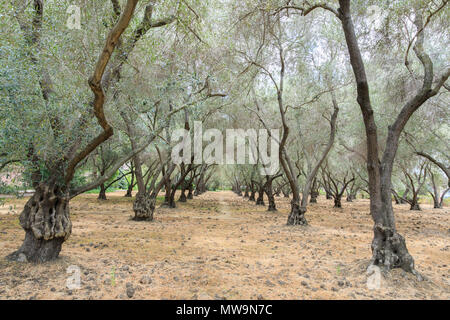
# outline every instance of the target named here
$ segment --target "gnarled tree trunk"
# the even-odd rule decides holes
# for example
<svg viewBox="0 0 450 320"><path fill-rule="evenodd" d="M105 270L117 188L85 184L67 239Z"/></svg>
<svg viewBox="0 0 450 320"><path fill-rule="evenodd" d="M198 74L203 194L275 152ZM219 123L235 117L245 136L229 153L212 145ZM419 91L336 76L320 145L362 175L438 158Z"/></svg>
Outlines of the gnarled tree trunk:
<svg viewBox="0 0 450 320"><path fill-rule="evenodd" d="M306 218L305 219L306 208L302 207L297 203L293 201L292 203L291 201L291 211L289 215L287 224L290 225L306 225L308 224Z"/></svg>
<svg viewBox="0 0 450 320"><path fill-rule="evenodd" d="M138 192L135 200L133 203L133 208L135 215L133 220L138 221L152 221L155 208L156 204L156 196L148 194L147 192Z"/></svg>
<svg viewBox="0 0 450 320"><path fill-rule="evenodd" d="M56 259L60 253L63 242L69 238L72 229L72 225L69 214L69 197L54 183L40 183L35 189L35 193L27 202L19 218L20 223L25 232L25 239L20 249L7 257L12 260L34 262L39 263L49 261Z"/></svg>
<svg viewBox="0 0 450 320"><path fill-rule="evenodd" d="M384 266L387 270L397 267L414 274L421 279L415 268L413 259L407 250L404 238L396 230L391 194L393 165L401 134L410 117L430 98L436 95L447 80L450 75L450 68L446 68L444 74L433 85L434 73L432 60L424 49L424 40L425 34L422 14L420 10L416 8L414 21L417 31L417 37L413 49L416 56L422 65L424 73L422 86L403 106L393 124L388 127L388 134L383 155L380 162L377 128L370 99L369 86L361 53L357 39L351 14L349 0L339 0L340 9L331 11L341 20L352 67L357 85L357 100L362 113L366 130L367 154L367 168L369 179L370 203L370 211L374 221L374 238L372 242L372 260L370 264Z"/></svg>

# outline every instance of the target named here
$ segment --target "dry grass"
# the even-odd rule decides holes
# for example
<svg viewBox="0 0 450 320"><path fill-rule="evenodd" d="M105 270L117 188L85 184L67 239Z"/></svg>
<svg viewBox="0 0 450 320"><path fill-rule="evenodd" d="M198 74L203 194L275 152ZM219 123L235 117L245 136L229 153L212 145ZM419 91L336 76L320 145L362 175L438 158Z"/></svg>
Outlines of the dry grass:
<svg viewBox="0 0 450 320"><path fill-rule="evenodd" d="M25 234L18 224L18 215L26 199L9 199L0 209L0 299L127 299L126 284L130 283L136 289L133 299L381 299L450 299L450 226L448 209L435 210L425 204L421 212L409 211L407 205L395 206L398 228L406 238L409 250L415 259L417 268L427 280L419 282L411 275L397 269L385 277L380 290L369 290L366 285L365 269L370 257L370 244L372 236L372 223L368 210L368 200L358 200L352 203L343 202L344 209L332 209L332 202L321 198L318 204L311 205L307 214L309 227L286 227L289 202L277 197L278 213L272 213L229 192L208 192L187 203L178 203L178 209L157 209L154 222L132 222L132 201L120 192L108 194L109 201L97 201L95 195L82 195L71 202L73 233L63 247L60 257L57 261L40 265L8 262L4 257L19 247ZM82 285L79 290L66 289L67 268L71 265L80 266ZM151 283L142 280L146 277Z"/></svg>

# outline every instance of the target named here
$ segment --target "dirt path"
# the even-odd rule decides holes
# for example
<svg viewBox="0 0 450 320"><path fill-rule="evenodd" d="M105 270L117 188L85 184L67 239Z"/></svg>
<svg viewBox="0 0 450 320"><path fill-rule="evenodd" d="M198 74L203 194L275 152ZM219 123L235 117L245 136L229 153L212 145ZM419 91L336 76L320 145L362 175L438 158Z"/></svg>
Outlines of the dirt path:
<svg viewBox="0 0 450 320"><path fill-rule="evenodd" d="M285 225L290 201L276 197L278 212L272 213L230 192L209 192L186 203L177 203L177 209L158 208L153 222L132 222L132 199L124 198L122 192L108 194L109 201L97 201L95 195L82 195L71 202L73 234L63 247L60 259L54 262L37 265L7 262L4 257L20 246L24 234L18 223L18 215L26 199L9 199L0 209L0 299L128 299L128 295L135 299L394 299L450 299L450 222L448 209L434 210L425 204L423 212L411 212L406 205L395 206L399 231L406 237L408 247L426 281L418 282L409 274L397 269L383 280L379 290L367 289L365 270L369 260L372 223L368 213L368 200L358 200L352 203L343 203L344 209L333 209L331 201L320 198L319 203L311 206L307 214L310 227L289 227ZM80 270L81 288L69 290L65 285L70 276L66 269L72 265Z"/></svg>

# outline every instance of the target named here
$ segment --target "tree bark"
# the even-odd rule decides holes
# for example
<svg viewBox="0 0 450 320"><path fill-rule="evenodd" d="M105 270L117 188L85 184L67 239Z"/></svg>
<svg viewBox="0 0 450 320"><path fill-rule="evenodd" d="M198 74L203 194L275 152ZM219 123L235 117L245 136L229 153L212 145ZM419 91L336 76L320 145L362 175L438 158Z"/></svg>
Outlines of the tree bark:
<svg viewBox="0 0 450 320"><path fill-rule="evenodd" d="M312 185L310 195L310 203L317 203L317 199L320 193L319 194L319 189L317 185L317 179L315 178Z"/></svg>
<svg viewBox="0 0 450 320"><path fill-rule="evenodd" d="M184 186L181 191L181 193L178 201L181 202L187 202L186 192L186 188Z"/></svg>
<svg viewBox="0 0 450 320"><path fill-rule="evenodd" d="M268 200L268 211L277 211L276 206L273 190L273 185L272 183L274 178L272 177L267 177L267 180L265 184L265 190Z"/></svg>
<svg viewBox="0 0 450 320"><path fill-rule="evenodd" d="M402 197L400 199L400 203L402 204L406 204L407 202L406 200L410 191L409 186L405 189L405 190Z"/></svg>
<svg viewBox="0 0 450 320"><path fill-rule="evenodd" d="M304 216L305 212L306 212L306 208L304 208L300 207L299 203L293 202L291 202L291 211L289 215L287 224L290 225L307 225L307 222Z"/></svg>
<svg viewBox="0 0 450 320"><path fill-rule="evenodd" d="M445 197L448 192L450 189L450 188L447 188L442 194L440 198L440 200L439 207L442 208L443 208L444 204Z"/></svg>
<svg viewBox="0 0 450 320"><path fill-rule="evenodd" d="M342 208L341 200L341 196L336 196L334 199L334 208Z"/></svg>
<svg viewBox="0 0 450 320"><path fill-rule="evenodd" d="M192 198L193 200L193 185L194 184L190 183L188 188L188 192L187 199L191 200Z"/></svg>
<svg viewBox="0 0 450 320"><path fill-rule="evenodd" d="M265 205L264 200L264 188L261 182L261 186L260 184L258 191L258 196L256 200L256 205L260 205L263 206Z"/></svg>
<svg viewBox="0 0 450 320"><path fill-rule="evenodd" d="M133 210L135 214L133 220L138 221L152 221L155 208L156 204L156 195L151 195L144 191L145 192L138 192L135 200L133 203Z"/></svg>
<svg viewBox="0 0 450 320"><path fill-rule="evenodd" d="M128 186L127 191L125 195L125 197L132 197L132 193L134 184L134 170L132 167L131 180L131 181L129 185Z"/></svg>
<svg viewBox="0 0 450 320"><path fill-rule="evenodd" d="M165 184L165 192L164 201L161 205L161 207L170 207L170 198L172 186L171 188L171 181L169 177L168 182L166 179Z"/></svg>
<svg viewBox="0 0 450 320"><path fill-rule="evenodd" d="M25 232L25 239L20 249L7 257L12 260L25 261L39 263L50 261L56 259L60 253L63 242L67 240L71 234L72 226L69 213L69 198L67 194L53 182L48 184L40 183L35 189L35 193L27 202L19 218L20 223Z"/></svg>
<svg viewBox="0 0 450 320"><path fill-rule="evenodd" d="M132 197L132 192L133 186L131 185L129 185L127 189L127 191L125 195L125 197Z"/></svg>
<svg viewBox="0 0 450 320"><path fill-rule="evenodd" d="M100 191L98 197L99 200L107 200L106 194L106 190L105 185L104 183L100 185Z"/></svg>

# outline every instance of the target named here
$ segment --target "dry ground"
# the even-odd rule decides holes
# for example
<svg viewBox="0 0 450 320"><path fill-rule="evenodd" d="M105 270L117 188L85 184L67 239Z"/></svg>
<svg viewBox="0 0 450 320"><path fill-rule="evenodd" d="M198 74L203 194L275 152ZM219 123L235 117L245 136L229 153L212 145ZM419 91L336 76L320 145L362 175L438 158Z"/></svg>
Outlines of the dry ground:
<svg viewBox="0 0 450 320"><path fill-rule="evenodd" d="M419 282L411 275L397 269L384 277L380 290L367 289L365 270L369 260L372 224L368 210L368 200L358 200L352 203L343 202L344 209L333 209L331 201L320 198L319 203L310 206L307 215L310 227L286 227L289 201L277 197L278 213L268 213L265 207L256 206L230 192L209 192L186 203L179 203L176 209L157 209L154 222L132 222L132 200L123 196L123 192L109 193L107 201L98 201L95 195L81 195L71 202L73 233L65 244L57 261L38 265L8 261L3 257L20 247L24 234L18 222L18 216L26 199L9 199L0 209L0 299L128 299L127 286L134 289L133 299L450 299L450 209L435 210L426 204L421 212L410 212L407 205L395 205L399 231L406 237L408 247L416 262L417 268L427 280ZM72 290L66 289L67 269L72 264L81 269L81 289Z"/></svg>

